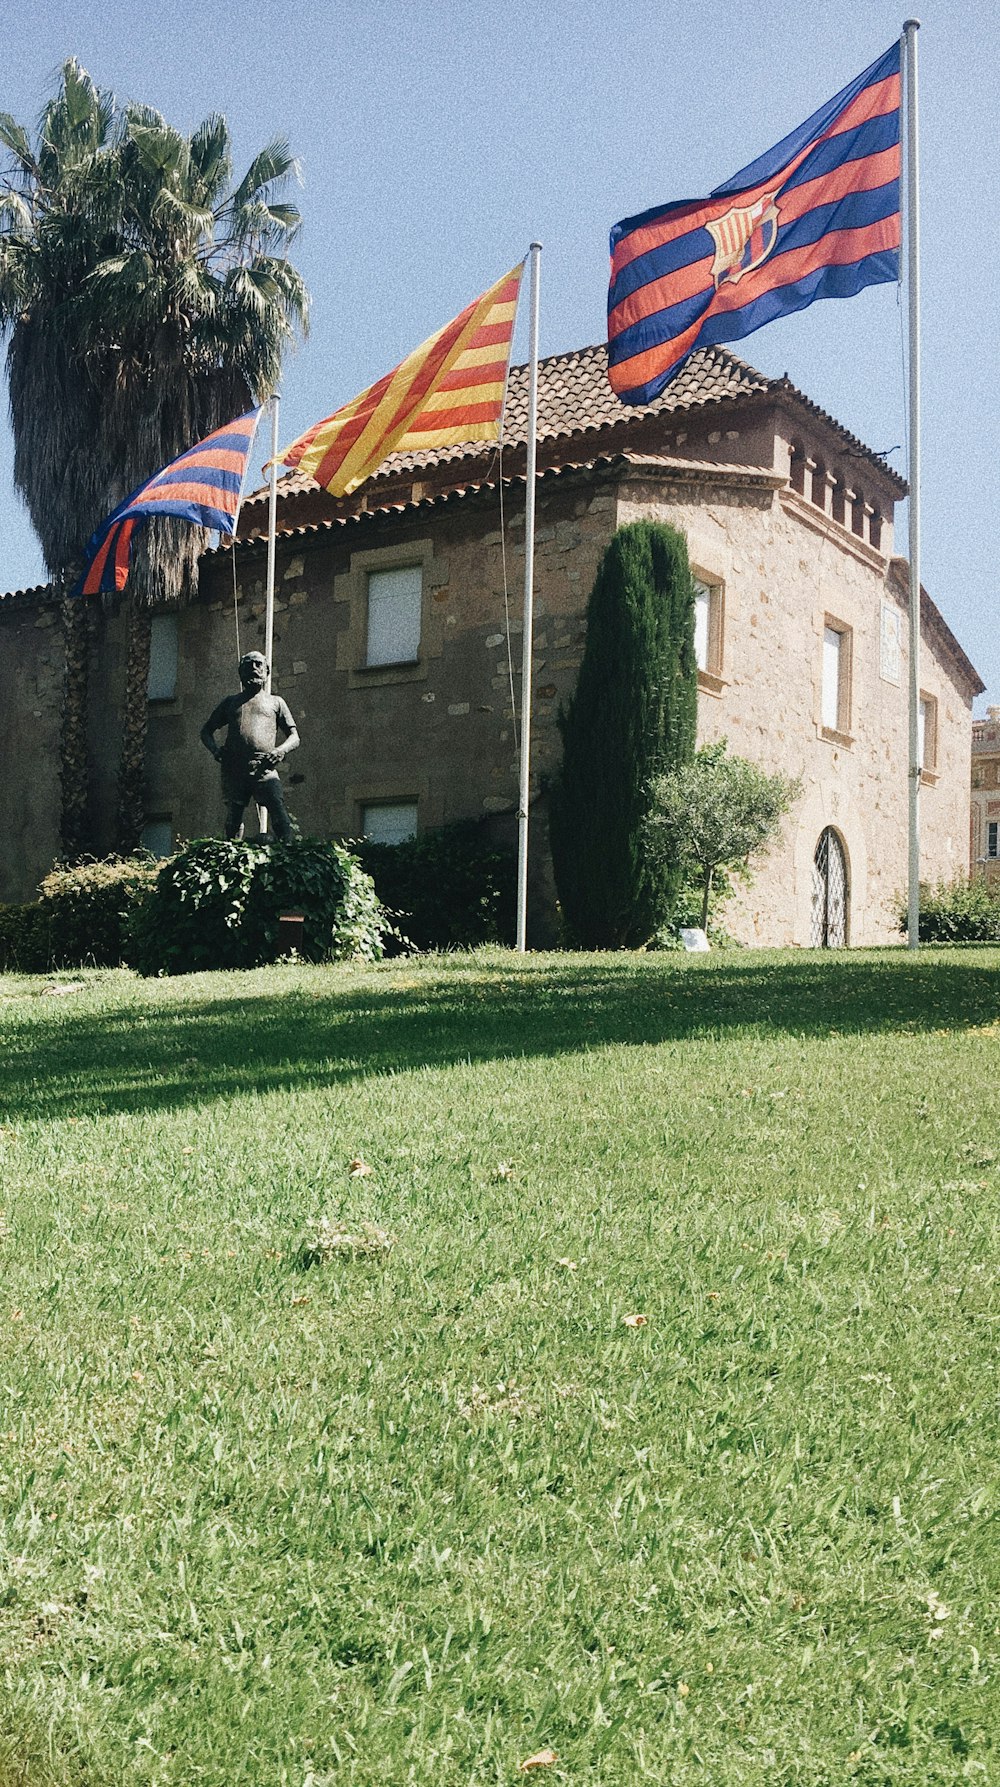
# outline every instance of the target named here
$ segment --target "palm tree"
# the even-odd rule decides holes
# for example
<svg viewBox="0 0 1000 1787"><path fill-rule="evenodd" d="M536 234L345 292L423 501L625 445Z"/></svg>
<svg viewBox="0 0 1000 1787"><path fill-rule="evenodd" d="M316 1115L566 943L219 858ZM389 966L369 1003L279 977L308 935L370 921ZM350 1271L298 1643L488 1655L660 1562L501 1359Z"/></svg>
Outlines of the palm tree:
<svg viewBox="0 0 1000 1787"><path fill-rule="evenodd" d="M187 137L146 106L130 105L120 110L72 60L64 66L60 89L43 114L36 147L16 121L0 113L0 140L13 157L13 168L0 192L0 325L6 327L16 479L41 541L50 576L64 580L74 572L91 531L129 491L203 435L265 398L277 383L283 350L307 321L308 295L286 252L300 224L298 210L275 196L296 169L287 142L277 139L255 156L242 180L233 187L230 139L225 119L214 115ZM136 543L128 589L128 635L119 792L119 849L135 848L141 830L150 605L184 601L193 593L203 533L161 518L146 525ZM73 792L82 786L77 696L64 704L64 849L79 851L80 814L73 811ZM67 682L85 660L83 604L74 603L68 621Z"/></svg>

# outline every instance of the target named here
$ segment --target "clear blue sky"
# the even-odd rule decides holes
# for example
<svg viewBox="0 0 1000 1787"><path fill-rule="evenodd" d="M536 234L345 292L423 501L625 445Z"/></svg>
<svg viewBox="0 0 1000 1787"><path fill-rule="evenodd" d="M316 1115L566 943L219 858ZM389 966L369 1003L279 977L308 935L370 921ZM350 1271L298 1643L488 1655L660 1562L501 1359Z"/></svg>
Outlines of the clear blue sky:
<svg viewBox="0 0 1000 1787"><path fill-rule="evenodd" d="M708 0L360 0L278 6L220 0L213 6L45 0L28 9L0 0L5 40L17 47L0 76L0 107L32 125L66 55L76 54L99 84L157 107L186 130L217 109L229 117L240 165L275 132L287 132L302 163L304 228L294 253L313 294L313 332L286 369L282 437L286 440L368 384L518 259L534 236L543 241L542 353L556 352L603 339L609 225L653 203L701 195L781 137L889 46L907 15L878 0L844 0L836 6ZM924 389L923 579L988 685L986 700L1000 701L994 530L998 518L996 209L1000 180L1000 25L983 0L929 0L919 33L923 181ZM850 301L822 304L749 337L735 349L765 372L789 377L843 423L906 472L902 316L896 287L879 286ZM10 432L0 431L0 584L10 589L42 579L41 558L12 485Z"/></svg>

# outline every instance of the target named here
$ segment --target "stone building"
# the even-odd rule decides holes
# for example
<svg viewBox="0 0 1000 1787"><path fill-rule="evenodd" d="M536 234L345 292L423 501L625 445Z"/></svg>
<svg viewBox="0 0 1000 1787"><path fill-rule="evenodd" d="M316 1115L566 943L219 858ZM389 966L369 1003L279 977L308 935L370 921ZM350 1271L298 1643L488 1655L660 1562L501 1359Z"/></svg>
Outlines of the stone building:
<svg viewBox="0 0 1000 1787"><path fill-rule="evenodd" d="M970 856L970 872L993 879L1000 874L1000 707L990 706L985 719L974 721L972 726Z"/></svg>
<svg viewBox="0 0 1000 1787"><path fill-rule="evenodd" d="M786 379L768 379L720 347L698 351L656 404L625 410L609 390L603 346L544 360L540 380L535 592L532 869L535 938L552 923L543 783L559 762L558 709L573 689L583 644L587 598L603 551L618 525L657 517L684 529L698 586L699 736L801 778L803 788L777 847L726 920L748 943L877 943L895 938L893 905L907 878L907 572L893 552L893 509L906 487L887 465ZM274 682L296 716L304 742L284 774L291 808L306 832L397 838L462 817L510 828L517 797L516 723L524 540L525 368L512 370L504 458L485 446L393 458L352 497L336 500L296 473L280 482ZM263 634L266 492L244 504L240 543L204 555L198 599L182 613L154 616L148 740L147 841L158 850L220 826L218 770L198 742L198 728L219 695L233 686L237 649L258 645ZM60 646L56 612L47 590L16 593L0 602L0 752L4 831L16 851L0 869L0 898L25 897L56 854ZM966 864L971 702L983 685L933 602L923 595L923 718L922 873L948 876ZM95 616L91 725L92 797L99 844L111 842L123 653L121 616ZM20 738L38 741L25 786L12 778Z"/></svg>

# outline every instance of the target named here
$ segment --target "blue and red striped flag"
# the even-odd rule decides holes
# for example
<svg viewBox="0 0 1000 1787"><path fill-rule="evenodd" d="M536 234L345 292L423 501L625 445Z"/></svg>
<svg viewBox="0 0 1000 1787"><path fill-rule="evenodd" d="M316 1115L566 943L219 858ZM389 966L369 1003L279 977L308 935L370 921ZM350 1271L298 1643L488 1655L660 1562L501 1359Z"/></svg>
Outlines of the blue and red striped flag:
<svg viewBox="0 0 1000 1787"><path fill-rule="evenodd" d="M899 167L900 47L898 43L785 139L703 199L677 202L619 222L611 231L611 277L608 302L609 376L612 387L625 404L642 405L654 400L697 346L740 339L771 321L823 298L851 296L869 284L898 279L900 231Z"/></svg>
<svg viewBox="0 0 1000 1787"><path fill-rule="evenodd" d="M233 536L245 471L260 413L259 409L241 416L199 442L133 492L98 528L88 544L84 572L70 593L74 596L121 591L127 582L132 537L135 529L151 515L172 515L195 525Z"/></svg>

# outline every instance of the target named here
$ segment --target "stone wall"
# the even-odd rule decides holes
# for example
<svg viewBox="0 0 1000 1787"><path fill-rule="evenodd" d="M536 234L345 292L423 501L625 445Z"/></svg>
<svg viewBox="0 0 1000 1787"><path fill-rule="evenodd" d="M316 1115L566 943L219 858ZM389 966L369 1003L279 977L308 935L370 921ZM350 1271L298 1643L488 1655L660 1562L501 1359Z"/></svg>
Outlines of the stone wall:
<svg viewBox="0 0 1000 1787"><path fill-rule="evenodd" d="M727 910L726 924L746 943L809 945L813 858L821 832L834 827L845 849L850 885L849 942L860 945L898 941L894 908L907 880L908 747L908 660L905 605L888 574L887 560L787 488L756 498L736 491L716 494L711 501L637 480L622 491L619 522L654 515L673 522L687 533L691 560L704 580L723 584L725 617L722 671L716 688L702 687L699 702L699 739L726 738L732 751L802 780L802 791L784 825L783 843L757 870L753 883ZM923 878L950 877L963 869L967 852L971 698L952 673L929 626L924 625L920 685L937 703L937 763L921 790L921 863ZM825 733L821 721L823 634L828 617L851 631L850 720L843 734ZM899 615L899 648L894 681L882 676L881 637L883 603Z"/></svg>
<svg viewBox="0 0 1000 1787"><path fill-rule="evenodd" d="M595 467L550 472L539 482L535 585L533 794L559 762L558 708L572 693L582 653L587 599L604 549L618 525L641 516L663 519L684 529L698 576L722 590L724 621L718 673L702 678L698 720L702 740L726 736L734 751L802 778L802 793L786 823L784 840L731 909L730 925L747 943L809 943L813 857L820 831L835 826L847 852L851 889L850 942L893 940L892 903L906 882L906 616L895 682L880 674L883 603L902 616L906 600L888 576L886 558L787 487L780 469L628 464L619 458ZM422 827L477 816L507 825L517 802L518 775L504 600L504 570L496 489L304 527L278 541L274 687L289 702L303 739L284 772L289 807L306 833L356 835L368 802L415 799ZM222 829L218 770L197 736L216 700L237 686L232 557L228 547L203 559L200 596L182 615L176 694L149 706L147 815L168 826L175 841ZM28 736L37 742L23 785L4 777L5 833L16 845L2 871L0 898L27 897L55 854L58 820L58 719L62 657L56 611L26 598L0 605L4 637L0 748L4 764L18 763ZM953 873L967 862L970 696L930 630L925 634L923 685L938 703L938 762L923 791L923 866L929 878ZM367 572L419 562L424 568L421 650L417 664L376 670L363 667ZM122 672L122 616L100 613L92 667L92 793L100 848L111 847ZM831 738L821 728L820 701L824 623L830 615L852 634L850 728ZM262 645L265 557L262 542L247 542L237 552L239 650ZM506 570L515 696L518 710L523 565L523 490L508 492ZM532 831L535 884L544 885L546 836L541 802Z"/></svg>

